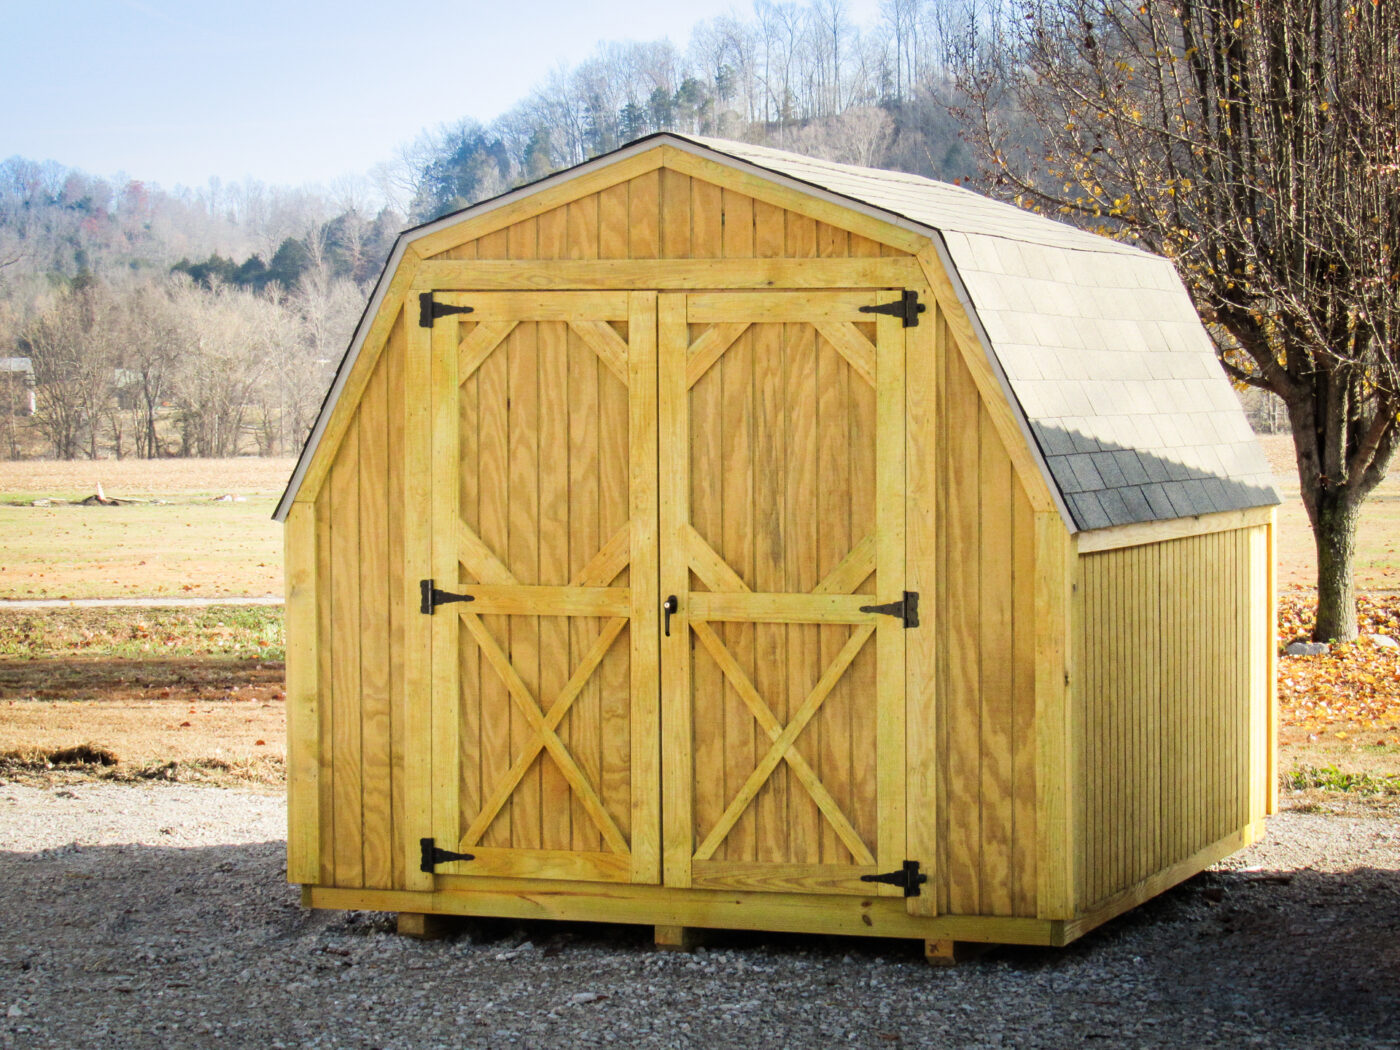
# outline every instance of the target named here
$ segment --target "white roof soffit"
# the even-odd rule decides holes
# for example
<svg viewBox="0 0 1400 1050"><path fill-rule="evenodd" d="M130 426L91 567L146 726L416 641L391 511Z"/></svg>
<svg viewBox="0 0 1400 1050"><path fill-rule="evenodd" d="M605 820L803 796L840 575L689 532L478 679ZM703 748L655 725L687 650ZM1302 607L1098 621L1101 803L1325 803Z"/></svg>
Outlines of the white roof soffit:
<svg viewBox="0 0 1400 1050"><path fill-rule="evenodd" d="M472 218L476 218L641 153L665 145L918 234L931 239L998 381L1068 530L1073 533L1078 531L1003 371L939 231L891 211L719 151L673 133L661 132L478 204L401 232L371 295L282 496L272 517L284 522L360 352L371 323L382 307L391 276L401 263L409 243Z"/></svg>

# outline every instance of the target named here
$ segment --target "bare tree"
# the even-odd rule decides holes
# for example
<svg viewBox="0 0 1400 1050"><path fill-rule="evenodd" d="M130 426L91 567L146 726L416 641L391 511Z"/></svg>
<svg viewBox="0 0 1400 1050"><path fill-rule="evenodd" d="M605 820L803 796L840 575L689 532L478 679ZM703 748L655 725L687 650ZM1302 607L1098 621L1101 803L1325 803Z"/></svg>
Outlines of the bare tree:
<svg viewBox="0 0 1400 1050"><path fill-rule="evenodd" d="M1020 0L1008 18L981 22L982 46L965 70L991 175L1003 192L1039 209L1080 216L1173 258L1216 339L1223 366L1237 382L1271 391L1287 404L1302 492L1317 544L1319 603L1314 638L1350 640L1357 635L1353 569L1360 506L1386 474L1400 444L1400 77L1400 5L1378 0L1276 0L1266 6L1244 0ZM1038 141L1030 146L1001 118L1012 104L1030 118Z"/></svg>

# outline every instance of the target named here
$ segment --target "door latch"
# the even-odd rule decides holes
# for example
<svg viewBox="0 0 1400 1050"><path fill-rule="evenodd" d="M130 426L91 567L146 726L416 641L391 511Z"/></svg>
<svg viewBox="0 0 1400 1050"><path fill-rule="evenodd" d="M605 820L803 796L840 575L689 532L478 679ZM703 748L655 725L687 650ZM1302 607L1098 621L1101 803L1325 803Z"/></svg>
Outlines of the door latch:
<svg viewBox="0 0 1400 1050"><path fill-rule="evenodd" d="M664 614L664 633L668 638L671 634L671 619L673 615L677 613L679 605L677 595L669 595L663 603L662 609Z"/></svg>

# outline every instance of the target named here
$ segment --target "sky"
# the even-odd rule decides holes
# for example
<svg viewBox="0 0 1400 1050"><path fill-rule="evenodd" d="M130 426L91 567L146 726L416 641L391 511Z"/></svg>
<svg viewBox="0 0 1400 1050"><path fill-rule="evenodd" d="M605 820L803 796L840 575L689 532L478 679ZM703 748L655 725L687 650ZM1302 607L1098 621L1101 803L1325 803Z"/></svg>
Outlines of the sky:
<svg viewBox="0 0 1400 1050"><path fill-rule="evenodd" d="M683 49L696 22L727 12L750 13L748 5L719 0L295 0L0 0L0 155L53 161L100 176L124 175L170 188L204 186L212 176L231 183L249 178L274 185L328 184L347 175L363 175L429 127L469 116L485 122L507 110L561 65L571 66L590 56L599 41L668 39ZM878 0L848 0L849 15L860 26L873 23Z"/></svg>

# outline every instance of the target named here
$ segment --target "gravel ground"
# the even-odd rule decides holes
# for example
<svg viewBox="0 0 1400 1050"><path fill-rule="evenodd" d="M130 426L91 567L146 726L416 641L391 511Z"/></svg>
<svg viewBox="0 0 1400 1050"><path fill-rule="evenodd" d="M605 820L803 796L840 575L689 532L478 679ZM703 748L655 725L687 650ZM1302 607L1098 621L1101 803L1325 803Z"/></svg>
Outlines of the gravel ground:
<svg viewBox="0 0 1400 1050"><path fill-rule="evenodd" d="M1400 830L1392 816L1287 812L1271 821L1268 841L1062 950L1005 949L947 971L926 967L913 944L830 938L728 934L691 956L651 951L647 928L501 923L446 941L419 943L392 934L392 917L365 913L307 913L283 881L283 810L278 796L183 785L84 784L41 788L0 784L0 1031L0 1047L128 1048L208 1046L394 1048L539 1046L816 1047L832 1046L1029 1047L1400 1047Z"/></svg>

